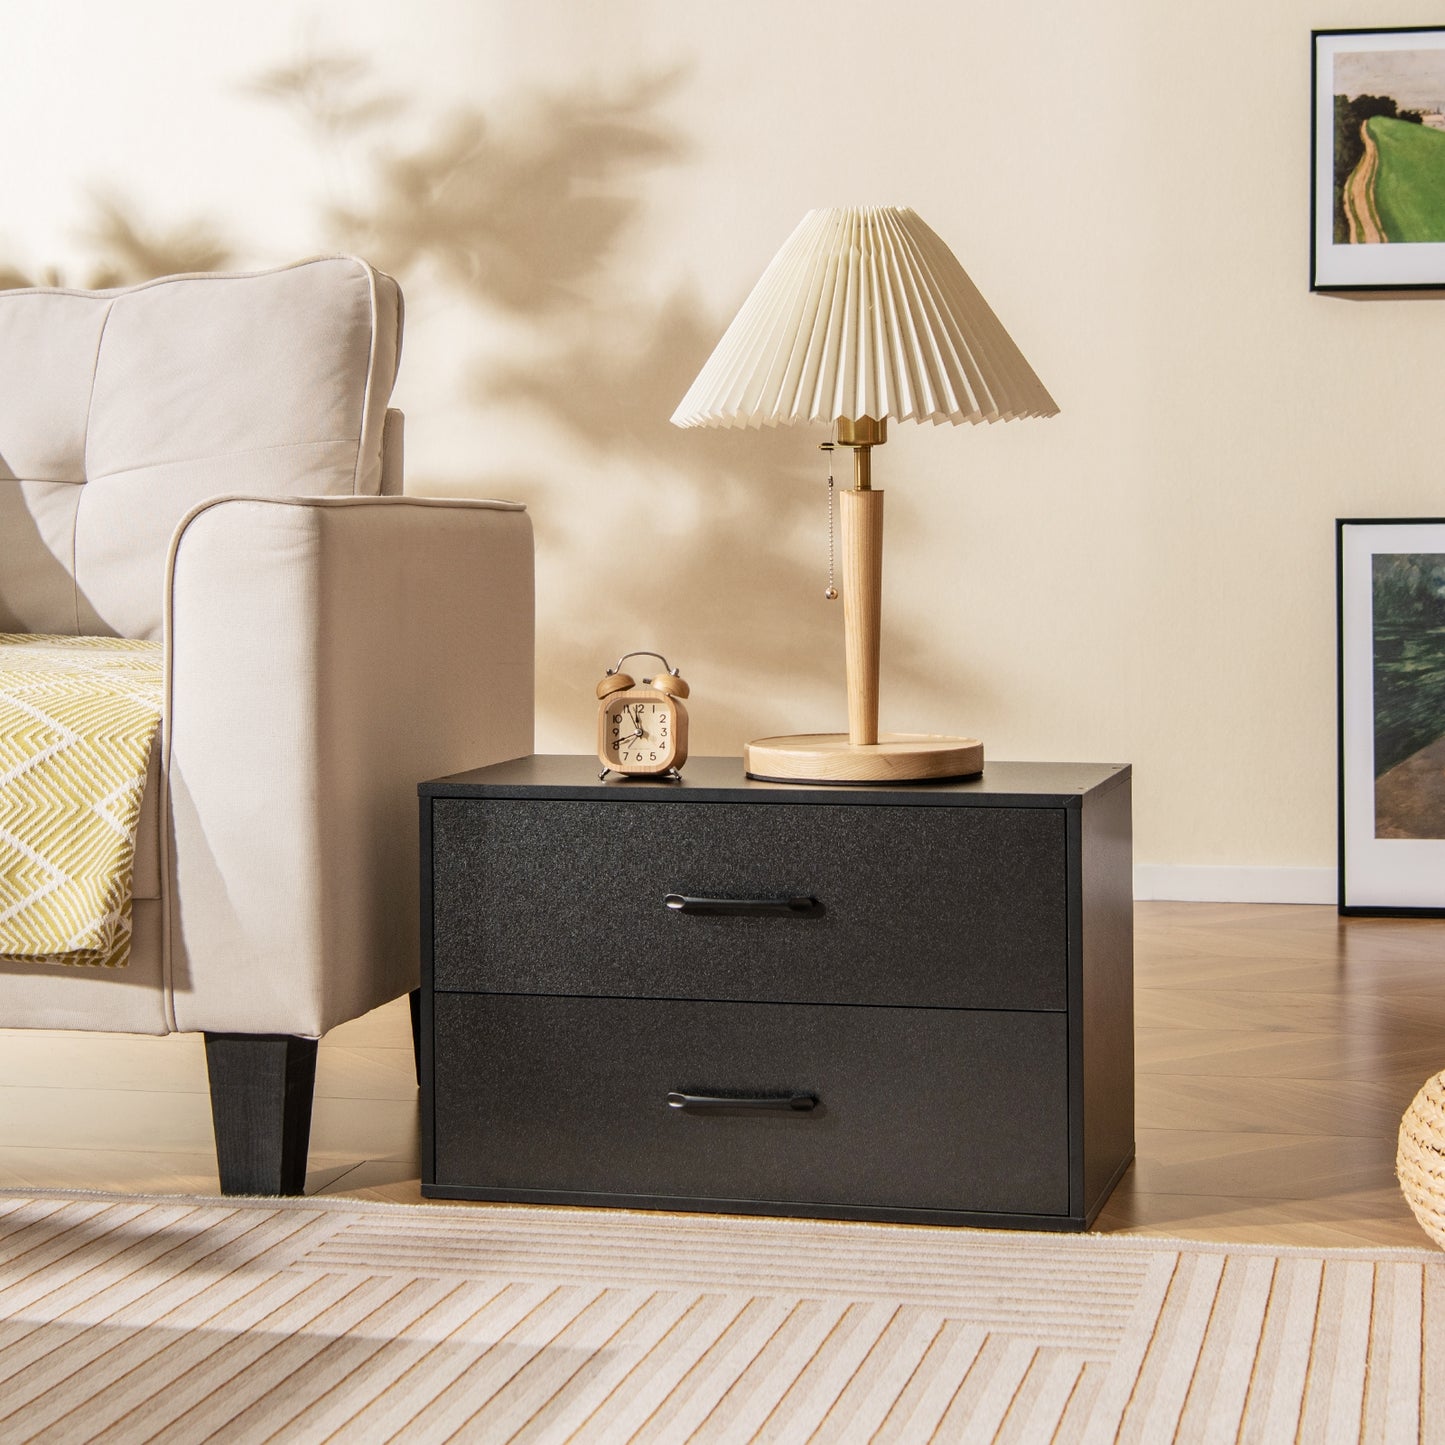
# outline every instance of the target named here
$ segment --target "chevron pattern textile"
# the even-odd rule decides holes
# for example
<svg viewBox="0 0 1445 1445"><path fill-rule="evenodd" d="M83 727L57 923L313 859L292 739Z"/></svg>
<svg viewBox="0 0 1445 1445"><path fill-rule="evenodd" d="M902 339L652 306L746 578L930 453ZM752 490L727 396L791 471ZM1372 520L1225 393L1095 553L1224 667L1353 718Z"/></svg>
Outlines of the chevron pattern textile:
<svg viewBox="0 0 1445 1445"><path fill-rule="evenodd" d="M1445 1438L1445 1262L1434 1250L1300 1250L1125 1237L1071 1236L558 1208L371 1206L351 1200L262 1201L60 1196L0 1197L0 1441L329 1442L642 1442L960 1442L964 1445L1107 1445L1111 1442L1430 1442Z"/></svg>
<svg viewBox="0 0 1445 1445"><path fill-rule="evenodd" d="M41 963L123 967L130 958L132 862L148 761L161 716L164 668L162 643L115 638L0 633L0 958Z"/></svg>

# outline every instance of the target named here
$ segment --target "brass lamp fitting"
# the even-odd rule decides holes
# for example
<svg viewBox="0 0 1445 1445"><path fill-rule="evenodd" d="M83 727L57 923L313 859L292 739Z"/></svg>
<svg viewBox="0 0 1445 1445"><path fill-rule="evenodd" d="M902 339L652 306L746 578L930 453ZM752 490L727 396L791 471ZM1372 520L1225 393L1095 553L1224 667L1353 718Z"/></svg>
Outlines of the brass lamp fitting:
<svg viewBox="0 0 1445 1445"><path fill-rule="evenodd" d="M875 420L867 416L854 419L840 417L837 421L837 444L853 448L855 457L855 491L866 491L871 489L871 447L887 441L887 418Z"/></svg>

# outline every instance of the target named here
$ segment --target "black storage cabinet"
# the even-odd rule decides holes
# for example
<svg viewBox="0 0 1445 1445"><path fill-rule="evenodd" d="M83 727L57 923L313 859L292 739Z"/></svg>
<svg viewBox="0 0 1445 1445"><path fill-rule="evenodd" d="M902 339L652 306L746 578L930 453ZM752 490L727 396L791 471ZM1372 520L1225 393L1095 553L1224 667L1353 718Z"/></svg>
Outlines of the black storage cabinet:
<svg viewBox="0 0 1445 1445"><path fill-rule="evenodd" d="M772 1214L1068 1230L1087 1228L1133 1156L1132 866L1129 768L1109 765L991 763L982 777L958 783L829 787L749 781L737 759L692 758L678 782L599 777L592 758L532 756L421 785L423 1195L430 1197Z"/></svg>

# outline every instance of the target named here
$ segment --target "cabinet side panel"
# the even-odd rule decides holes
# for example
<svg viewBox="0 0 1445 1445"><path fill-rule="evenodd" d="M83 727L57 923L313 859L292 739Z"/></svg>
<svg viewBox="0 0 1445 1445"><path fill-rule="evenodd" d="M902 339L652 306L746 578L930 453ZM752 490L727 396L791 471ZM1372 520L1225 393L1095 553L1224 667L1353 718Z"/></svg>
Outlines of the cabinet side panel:
<svg viewBox="0 0 1445 1445"><path fill-rule="evenodd" d="M420 922L420 990L416 1037L420 1100L420 1166L422 1183L435 1183L434 1034L434 882L432 820L433 798L422 794L419 799Z"/></svg>
<svg viewBox="0 0 1445 1445"><path fill-rule="evenodd" d="M1099 793L1088 794L1083 801L1081 830L1082 978L1081 982L1084 1179L1083 1212L1091 1218L1102 1203L1105 1192L1134 1152L1134 1086L1132 835L1131 782L1127 779Z"/></svg>

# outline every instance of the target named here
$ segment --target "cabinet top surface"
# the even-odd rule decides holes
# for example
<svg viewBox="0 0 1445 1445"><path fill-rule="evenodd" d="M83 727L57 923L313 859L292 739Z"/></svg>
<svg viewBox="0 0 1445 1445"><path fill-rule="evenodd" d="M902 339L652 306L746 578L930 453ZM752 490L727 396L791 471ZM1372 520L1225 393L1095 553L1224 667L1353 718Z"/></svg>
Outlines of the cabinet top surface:
<svg viewBox="0 0 1445 1445"><path fill-rule="evenodd" d="M1007 806L1076 806L1085 794L1106 789L1130 777L1129 765L1037 762L989 762L980 777L953 782L834 785L765 782L745 777L740 758L691 757L676 781L609 776L601 781L596 756L543 754L526 756L419 784L422 798L547 798L622 801L742 802Z"/></svg>

